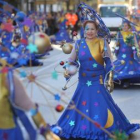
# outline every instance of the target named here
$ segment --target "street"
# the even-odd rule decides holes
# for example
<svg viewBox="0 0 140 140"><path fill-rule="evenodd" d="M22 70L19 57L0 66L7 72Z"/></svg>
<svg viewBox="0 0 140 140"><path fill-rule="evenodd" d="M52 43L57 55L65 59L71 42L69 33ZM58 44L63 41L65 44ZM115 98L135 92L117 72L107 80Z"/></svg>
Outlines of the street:
<svg viewBox="0 0 140 140"><path fill-rule="evenodd" d="M53 45L54 50L49 53L51 54L40 60L45 64L41 67L37 67L25 68L25 71L28 73L32 72L33 73L37 76L36 80L37 82L36 84L27 82L27 79L22 79L23 83L26 88L28 93L31 98L32 99L40 105L40 110L44 117L46 121L52 124L56 123L56 122L61 115L62 113L57 112L56 113L55 108L57 104L61 104L65 106L66 107L72 96L76 88L77 82L77 76L73 77L68 84L69 88L65 91L62 90L66 82L64 77L63 76L63 70L62 66L59 65L60 61L65 61L70 56L63 53L58 45ZM140 123L140 94L140 85L133 85L128 89L124 89L118 86L115 89L112 95L115 101L130 121L132 123ZM140 130L139 130L134 133L130 139L131 140L140 140ZM58 79L53 79L51 75L54 70L54 67L57 72L58 70ZM56 101L53 94L57 94L61 95L61 101ZM51 95L48 91L46 91L45 87L46 88L51 91ZM114 42L111 42L111 47L113 46ZM62 103L62 99L67 103ZM38 140L42 140L41 136L40 138L39 136Z"/></svg>

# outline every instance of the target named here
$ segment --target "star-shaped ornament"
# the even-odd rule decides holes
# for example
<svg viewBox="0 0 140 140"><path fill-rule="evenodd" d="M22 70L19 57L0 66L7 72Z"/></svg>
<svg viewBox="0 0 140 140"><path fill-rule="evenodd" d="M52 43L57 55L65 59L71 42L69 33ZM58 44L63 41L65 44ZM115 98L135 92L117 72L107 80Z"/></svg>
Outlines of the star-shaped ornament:
<svg viewBox="0 0 140 140"><path fill-rule="evenodd" d="M58 79L58 73L55 71L53 71L52 74L52 78L56 80Z"/></svg>
<svg viewBox="0 0 140 140"><path fill-rule="evenodd" d="M87 83L85 83L89 86L88 87L92 85L92 82L91 81L87 81Z"/></svg>
<svg viewBox="0 0 140 140"><path fill-rule="evenodd" d="M95 62L93 65L93 68L96 68L97 66L97 64Z"/></svg>
<svg viewBox="0 0 140 140"><path fill-rule="evenodd" d="M59 94L55 94L55 96L54 94L55 100L60 101L61 98Z"/></svg>
<svg viewBox="0 0 140 140"><path fill-rule="evenodd" d="M36 45L31 43L27 46L27 48L30 52L31 53L37 53L38 51L38 49Z"/></svg>
<svg viewBox="0 0 140 140"><path fill-rule="evenodd" d="M84 102L83 100L82 105L85 106L87 102L85 100Z"/></svg>
<svg viewBox="0 0 140 140"><path fill-rule="evenodd" d="M75 121L73 121L71 120L69 124L70 126L74 126L75 125Z"/></svg>
<svg viewBox="0 0 140 140"><path fill-rule="evenodd" d="M87 127L88 126L84 125L82 127L83 130L87 129Z"/></svg>
<svg viewBox="0 0 140 140"><path fill-rule="evenodd" d="M97 120L99 118L98 115L95 115L94 118L94 120Z"/></svg>
<svg viewBox="0 0 140 140"><path fill-rule="evenodd" d="M126 58L126 54L123 54L122 57L125 58Z"/></svg>
<svg viewBox="0 0 140 140"><path fill-rule="evenodd" d="M18 74L20 74L20 77L25 78L27 75L25 71L22 71Z"/></svg>

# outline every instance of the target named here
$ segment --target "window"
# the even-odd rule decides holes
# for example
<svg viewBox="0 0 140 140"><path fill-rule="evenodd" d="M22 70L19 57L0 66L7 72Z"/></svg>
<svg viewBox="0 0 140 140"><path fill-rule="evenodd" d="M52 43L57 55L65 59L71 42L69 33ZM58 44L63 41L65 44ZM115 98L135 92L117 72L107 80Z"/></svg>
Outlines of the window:
<svg viewBox="0 0 140 140"><path fill-rule="evenodd" d="M108 6L106 7L101 7L100 9L100 13L101 17L115 17L117 16L113 13L117 13L123 16L126 16L127 8L126 6Z"/></svg>

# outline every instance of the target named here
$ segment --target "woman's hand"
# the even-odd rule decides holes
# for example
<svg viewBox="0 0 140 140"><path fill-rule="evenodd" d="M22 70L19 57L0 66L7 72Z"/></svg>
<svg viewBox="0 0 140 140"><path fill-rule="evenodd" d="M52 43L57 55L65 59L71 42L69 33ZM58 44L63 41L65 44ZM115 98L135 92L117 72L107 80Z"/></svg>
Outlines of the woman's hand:
<svg viewBox="0 0 140 140"><path fill-rule="evenodd" d="M107 88L111 94L112 91L113 93L114 87L114 83L112 79L109 79L107 82Z"/></svg>
<svg viewBox="0 0 140 140"><path fill-rule="evenodd" d="M67 70L64 71L64 76L65 78L69 78L70 76Z"/></svg>
<svg viewBox="0 0 140 140"><path fill-rule="evenodd" d="M108 90L109 90L110 93L113 92L114 88L113 77L113 71L110 71L109 76L109 78L107 82L107 86L106 84Z"/></svg>
<svg viewBox="0 0 140 140"><path fill-rule="evenodd" d="M57 135L50 131L48 132L47 132L46 136L46 140L61 140Z"/></svg>

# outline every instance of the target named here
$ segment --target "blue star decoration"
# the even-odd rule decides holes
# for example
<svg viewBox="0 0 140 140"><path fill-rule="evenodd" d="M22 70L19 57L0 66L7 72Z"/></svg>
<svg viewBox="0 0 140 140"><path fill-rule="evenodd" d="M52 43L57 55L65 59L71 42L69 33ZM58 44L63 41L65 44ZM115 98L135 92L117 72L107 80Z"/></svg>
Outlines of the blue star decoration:
<svg viewBox="0 0 140 140"><path fill-rule="evenodd" d="M123 54L122 57L125 58L126 58L126 54Z"/></svg>
<svg viewBox="0 0 140 140"><path fill-rule="evenodd" d="M95 64L94 62L93 67L96 68L97 66L96 62Z"/></svg>
<svg viewBox="0 0 140 140"><path fill-rule="evenodd" d="M25 71L21 71L20 73L20 77L24 77L23 78L27 76L26 72Z"/></svg>
<svg viewBox="0 0 140 140"><path fill-rule="evenodd" d="M94 120L97 120L99 118L98 115L95 115L94 118Z"/></svg>
<svg viewBox="0 0 140 140"><path fill-rule="evenodd" d="M87 83L85 83L89 86L88 87L92 85L92 82L91 81L87 81Z"/></svg>
<svg viewBox="0 0 140 140"><path fill-rule="evenodd" d="M18 63L21 65L26 65L27 64L27 60L23 58L19 58L21 59L18 59Z"/></svg>
<svg viewBox="0 0 140 140"><path fill-rule="evenodd" d="M61 98L59 94L55 94L55 96L54 94L55 100L60 101Z"/></svg>
<svg viewBox="0 0 140 140"><path fill-rule="evenodd" d="M73 121L71 120L69 124L71 125L69 126L74 126L75 125L75 121Z"/></svg>
<svg viewBox="0 0 140 140"><path fill-rule="evenodd" d="M53 71L52 74L52 78L56 80L57 80L58 76L58 73L55 71Z"/></svg>
<svg viewBox="0 0 140 140"><path fill-rule="evenodd" d="M37 53L38 51L37 46L35 44L31 44L31 42L27 47L27 48L30 52L31 53Z"/></svg>

